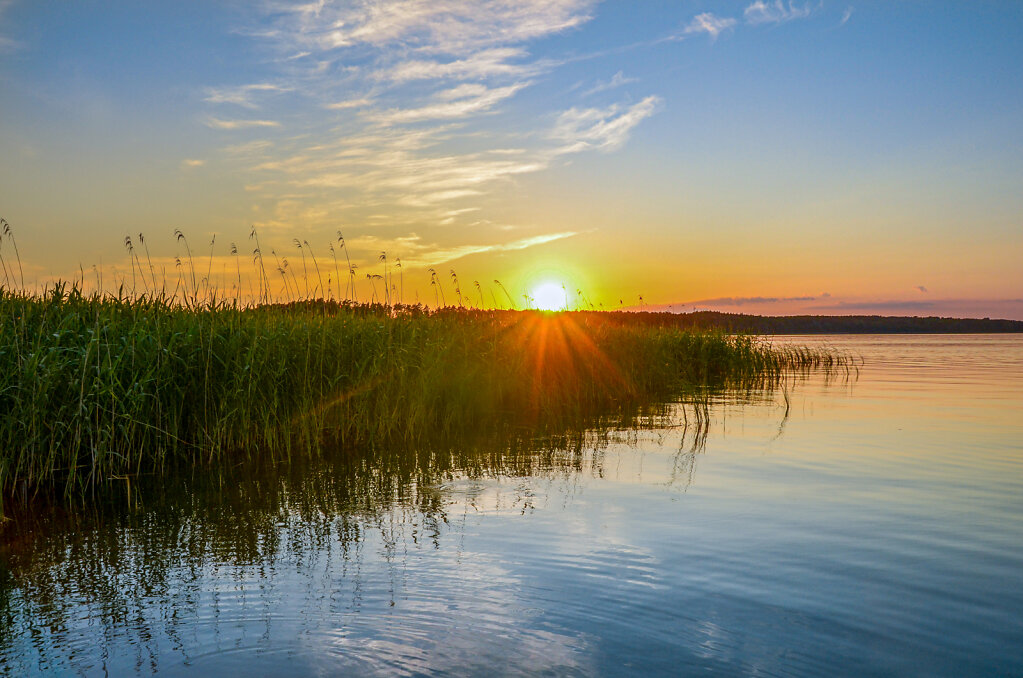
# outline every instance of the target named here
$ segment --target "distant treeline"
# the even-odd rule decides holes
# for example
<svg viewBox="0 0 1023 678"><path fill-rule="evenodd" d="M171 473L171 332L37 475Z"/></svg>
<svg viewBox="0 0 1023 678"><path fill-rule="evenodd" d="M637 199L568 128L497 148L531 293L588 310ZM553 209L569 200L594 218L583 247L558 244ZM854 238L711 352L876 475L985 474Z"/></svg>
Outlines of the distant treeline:
<svg viewBox="0 0 1023 678"><path fill-rule="evenodd" d="M662 312L619 312L604 315L619 316L622 324L646 324L696 330L721 330L731 332L772 335L797 334L951 334L984 333L1023 333L1023 321L1014 320L928 317L849 316L763 316L704 311L681 314Z"/></svg>

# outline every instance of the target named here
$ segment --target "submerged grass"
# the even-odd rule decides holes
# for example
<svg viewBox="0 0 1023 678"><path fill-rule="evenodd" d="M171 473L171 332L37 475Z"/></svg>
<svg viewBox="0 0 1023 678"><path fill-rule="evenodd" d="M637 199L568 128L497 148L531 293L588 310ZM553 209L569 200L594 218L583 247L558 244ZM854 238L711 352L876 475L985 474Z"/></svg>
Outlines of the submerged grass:
<svg viewBox="0 0 1023 678"><path fill-rule="evenodd" d="M342 303L319 300L244 308L214 300L187 306L156 296L87 296L75 285L58 284L41 296L0 290L0 497L47 487L79 495L107 481L167 471L177 464L232 465L252 456L279 460L297 452L314 453L326 442L410 441L498 424L541 428L708 389L770 387L793 370L842 365L840 358L814 350L778 350L750 337L608 322L598 313L559 313L454 309L428 310L421 306Z"/></svg>

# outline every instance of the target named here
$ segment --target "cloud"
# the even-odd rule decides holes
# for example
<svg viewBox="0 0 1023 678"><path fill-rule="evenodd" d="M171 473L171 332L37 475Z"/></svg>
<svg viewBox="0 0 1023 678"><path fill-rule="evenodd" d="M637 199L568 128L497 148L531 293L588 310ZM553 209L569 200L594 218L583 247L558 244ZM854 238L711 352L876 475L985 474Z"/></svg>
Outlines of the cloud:
<svg viewBox="0 0 1023 678"><path fill-rule="evenodd" d="M543 64L532 64L512 61L525 58L528 54L524 49L516 47L500 47L477 52L465 58L448 61L422 60L409 60L400 62L379 72L375 77L399 83L422 80L441 79L477 79L501 76L520 78L532 76L543 69Z"/></svg>
<svg viewBox="0 0 1023 678"><path fill-rule="evenodd" d="M267 152L273 148L274 144L268 140L255 140L244 143L227 145L220 149L224 153L233 156L252 156Z"/></svg>
<svg viewBox="0 0 1023 678"><path fill-rule="evenodd" d="M538 235L502 243L448 247L435 243L424 243L421 237L415 233L397 238L381 238L371 235L365 235L345 240L351 251L372 253L371 262L380 251L385 251L399 255L404 266L425 268L442 264L476 254L513 251L517 251L576 236L579 232L568 231Z"/></svg>
<svg viewBox="0 0 1023 678"><path fill-rule="evenodd" d="M919 292L924 293L928 293L928 289L924 286L920 285L921 286L916 286L916 288Z"/></svg>
<svg viewBox="0 0 1023 678"><path fill-rule="evenodd" d="M719 297L660 304L636 306L629 306L626 310L640 309L650 311L675 311L680 312L684 310L730 310L746 307L753 307L745 310L750 313L762 312L777 313L789 312L794 308L798 308L809 302L817 301L819 297L808 296L775 297L755 296L746 297Z"/></svg>
<svg viewBox="0 0 1023 678"><path fill-rule="evenodd" d="M448 248L440 248L415 254L407 259L410 265L416 265L424 267L433 266L463 258L470 255L494 252L517 251L578 235L578 232L569 231L535 236L505 243L486 245L465 245ZM403 261L407 260L403 256Z"/></svg>
<svg viewBox="0 0 1023 678"><path fill-rule="evenodd" d="M0 53L17 51L25 47L25 43L0 33ZM14 3L14 0L0 0L0 20L7 11Z"/></svg>
<svg viewBox="0 0 1023 678"><path fill-rule="evenodd" d="M810 296L778 297L752 296L748 297L722 297L692 300L667 304L659 304L642 307L648 310L667 310L668 308L681 309L688 307L705 308L736 307L774 305L816 301L818 297Z"/></svg>
<svg viewBox="0 0 1023 678"><path fill-rule="evenodd" d="M844 25L848 22L852 15L854 11L854 6L850 6L845 9L839 26Z"/></svg>
<svg viewBox="0 0 1023 678"><path fill-rule="evenodd" d="M435 223L452 217L451 211L475 206L446 206L440 212L440 203L481 195L489 184L521 174L538 171L547 167L550 158L516 149L499 148L494 151L431 153L447 136L451 127L443 125L430 127L381 127L369 132L302 147L293 155L260 157L256 148L252 156L259 159L251 169L275 177L273 181L261 184L272 194L288 187L295 192L317 191L336 196L340 191L360 194L359 202L367 208L386 205L393 210L414 209L418 219Z"/></svg>
<svg viewBox="0 0 1023 678"><path fill-rule="evenodd" d="M256 85L204 89L207 106L232 104L252 109L274 95L275 115L210 115L204 123L227 134L232 130L265 128L263 137L244 144L222 146L223 162L243 175L257 225L271 233L283 232L288 226L332 232L339 220L379 232L410 232L443 224L455 244L459 229L486 222L474 213L486 210L488 195L522 175L544 170L568 153L615 150L627 142L633 128L655 111L661 100L654 96L604 107L536 108L533 101L527 114L501 116L493 126L473 123L521 104L517 98L544 74L567 62L530 57L529 42L577 28L591 19L594 0L316 0L303 2L265 0L244 32L272 54L258 62L266 72L252 76ZM269 133L279 108L287 106L287 135ZM607 82L597 83L593 91L610 90L632 81L619 71ZM445 256L500 249L494 244L451 250Z"/></svg>
<svg viewBox="0 0 1023 678"><path fill-rule="evenodd" d="M208 126L215 129L231 130L251 128L279 127L280 123L270 120L227 120L211 117L204 122Z"/></svg>
<svg viewBox="0 0 1023 678"><path fill-rule="evenodd" d="M637 82L637 78L629 78L624 76L623 71L618 71L608 82L599 82L593 87L583 92L581 96L585 97L596 93L616 88L632 82Z"/></svg>
<svg viewBox="0 0 1023 678"><path fill-rule="evenodd" d="M252 99L257 93L274 92L278 93L289 91L290 89L267 83L240 86L226 87L210 87L206 89L205 102L217 104L232 104L253 109L258 107Z"/></svg>
<svg viewBox="0 0 1023 678"><path fill-rule="evenodd" d="M783 297L770 297L755 296L751 297L723 297L691 301L679 305L713 306L717 305L732 306L740 306L752 304L773 304L795 302L815 301L817 297L809 296Z"/></svg>
<svg viewBox="0 0 1023 678"><path fill-rule="evenodd" d="M369 98L357 98L330 103L325 105L325 108L333 110L342 110L360 108L364 108L370 106L374 103L374 100Z"/></svg>
<svg viewBox="0 0 1023 678"><path fill-rule="evenodd" d="M23 42L14 39L0 34L0 53L5 52L13 52L23 48L25 46Z"/></svg>
<svg viewBox="0 0 1023 678"><path fill-rule="evenodd" d="M776 0L772 3L761 0L757 0L744 9L744 19L747 24L754 25L773 23L782 23L797 19L808 18L812 12L812 6L808 3L799 5L791 0L786 4L781 0Z"/></svg>
<svg viewBox="0 0 1023 678"><path fill-rule="evenodd" d="M683 30L683 34L694 34L703 32L708 33L714 40L723 31L734 27L737 22L734 18L730 18L718 17L711 13L707 12L695 16L691 21Z"/></svg>
<svg viewBox="0 0 1023 678"><path fill-rule="evenodd" d="M205 165L206 161L201 159L184 159L181 163L182 168L196 168Z"/></svg>
<svg viewBox="0 0 1023 678"><path fill-rule="evenodd" d="M491 110L499 102L510 97L530 83L517 83L506 87L489 88L481 84L467 84L438 92L433 96L437 102L416 109L398 109L384 112L375 116L374 120L387 124L417 122L425 120L461 118Z"/></svg>
<svg viewBox="0 0 1023 678"><path fill-rule="evenodd" d="M576 27L588 21L595 0L409 0L361 0L338 2L319 1L300 4L275 4L279 19L273 34L309 51L329 50L364 45L379 47L397 45L407 49L444 54L464 54L488 47L520 43Z"/></svg>
<svg viewBox="0 0 1023 678"><path fill-rule="evenodd" d="M494 89L478 83L467 83L435 92L430 103L420 108L365 112L366 119L377 125L358 133L340 136L295 148L294 154L262 156L271 147L246 145L233 148L235 153L245 153L259 159L250 169L278 177L275 181L253 184L274 193L286 186L295 191L358 191L365 206L388 205L395 209L408 208L418 210L419 218L450 224L457 210L478 209L478 205L461 204L438 211L443 204L482 196L490 185L515 176L543 170L559 155L589 150L612 151L625 143L632 129L654 111L660 100L652 96L630 106L615 105L607 108L573 109L561 113L547 139L555 143L535 148L500 147L472 152L442 150L460 129L454 124L408 127L403 124L457 119L489 112L494 106L524 87L524 83Z"/></svg>
<svg viewBox="0 0 1023 678"><path fill-rule="evenodd" d="M626 109L616 104L607 108L569 109L559 116L551 136L565 144L557 152L568 153L590 150L610 151L619 148L628 140L631 130L644 119L654 114L661 101L658 96L649 96Z"/></svg>
<svg viewBox="0 0 1023 678"><path fill-rule="evenodd" d="M835 304L813 306L809 308L820 310L833 310L886 311L924 311L932 309L936 306L935 302L927 301L889 300L887 301L839 302Z"/></svg>

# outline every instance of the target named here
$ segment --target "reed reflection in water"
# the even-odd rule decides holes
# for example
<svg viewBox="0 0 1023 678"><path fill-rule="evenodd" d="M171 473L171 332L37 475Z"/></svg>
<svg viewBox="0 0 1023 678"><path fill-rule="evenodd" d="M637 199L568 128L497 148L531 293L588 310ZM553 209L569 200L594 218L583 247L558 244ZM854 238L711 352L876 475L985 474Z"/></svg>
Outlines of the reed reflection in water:
<svg viewBox="0 0 1023 678"><path fill-rule="evenodd" d="M983 676L1023 674L1023 412L1023 341L1018 337L831 337L834 348L865 358L857 380L811 374L778 390L712 393L701 408L666 406L536 442L530 431L507 431L430 446L343 450L309 462L140 488L119 488L108 503L93 501L88 510L28 508L4 527L0 674L13 675L363 675L600 675Z"/></svg>
<svg viewBox="0 0 1023 678"><path fill-rule="evenodd" d="M464 544L469 516L530 513L551 501L568 502L580 489L580 479L608 476L604 453L609 447L634 449L643 441L673 445L670 481L686 488L707 438L708 402L691 405L659 406L626 421L605 422L590 430L535 440L520 432L413 449L336 450L318 459L265 468L245 467L225 478L201 474L187 481L135 483L127 511L120 495L83 507L31 505L14 514L2 553L0 669L9 674L249 671L257 653L257 673L314 672L322 668L407 674L462 666L501 666L513 654L517 670L585 671L587 638L543 627L541 609L524 607L516 594L522 583L496 559L467 551Z"/></svg>

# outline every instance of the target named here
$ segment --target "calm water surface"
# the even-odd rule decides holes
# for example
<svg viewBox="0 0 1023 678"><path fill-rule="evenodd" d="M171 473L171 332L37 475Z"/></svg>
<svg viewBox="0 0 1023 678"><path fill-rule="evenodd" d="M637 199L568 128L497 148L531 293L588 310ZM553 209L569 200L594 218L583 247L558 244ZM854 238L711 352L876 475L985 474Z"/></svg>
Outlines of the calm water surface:
<svg viewBox="0 0 1023 678"><path fill-rule="evenodd" d="M18 515L0 537L0 674L7 675L564 675L884 675L959 676L1023 675L1023 337L1003 336L825 337L829 345L864 357L856 381L813 378L788 390L752 399L718 398L705 430L679 409L635 431L606 429L544 448L405 450L348 455L277 473L166 484L137 506L72 512L38 509ZM776 341L819 344L820 336Z"/></svg>

